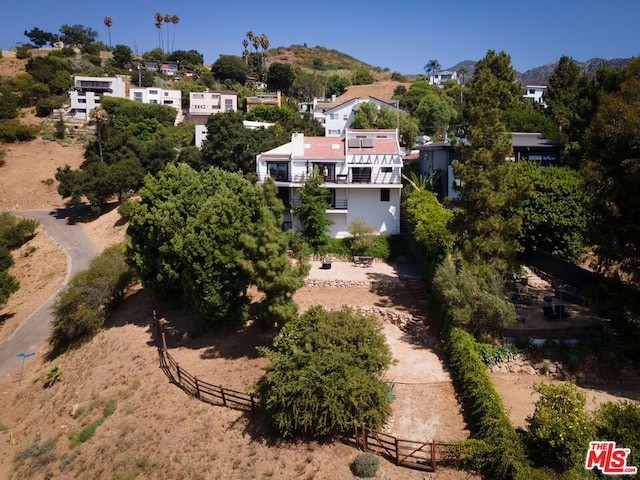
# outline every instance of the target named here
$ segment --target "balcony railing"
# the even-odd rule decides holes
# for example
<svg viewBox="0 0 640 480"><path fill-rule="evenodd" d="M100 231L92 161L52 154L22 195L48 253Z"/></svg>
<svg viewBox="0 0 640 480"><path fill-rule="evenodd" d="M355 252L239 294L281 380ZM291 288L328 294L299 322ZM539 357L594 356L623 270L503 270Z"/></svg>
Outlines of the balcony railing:
<svg viewBox="0 0 640 480"><path fill-rule="evenodd" d="M334 200L330 202L329 210L348 210L348 199L342 199L340 200ZM289 208L294 207L300 207L300 199L295 199L290 201L289 205L285 206Z"/></svg>
<svg viewBox="0 0 640 480"><path fill-rule="evenodd" d="M331 185L350 184L397 184L401 183L400 178L397 174L387 173L372 174L362 173L340 174L330 175L325 179L320 176L320 180L325 184ZM279 173L274 175L268 175L262 174L258 175L260 182L264 182L269 177L276 182L281 182L297 184L304 184L308 176L304 174L291 174Z"/></svg>

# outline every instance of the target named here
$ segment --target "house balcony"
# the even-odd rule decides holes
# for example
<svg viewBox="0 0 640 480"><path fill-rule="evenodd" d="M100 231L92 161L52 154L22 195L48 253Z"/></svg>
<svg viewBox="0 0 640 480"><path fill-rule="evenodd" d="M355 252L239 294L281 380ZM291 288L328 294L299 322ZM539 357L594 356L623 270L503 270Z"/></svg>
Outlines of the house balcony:
<svg viewBox="0 0 640 480"><path fill-rule="evenodd" d="M347 211L348 209L348 199L339 199L341 200L332 199L330 203L328 210ZM290 202L290 204L286 206L287 208L296 207L300 206L300 199L295 199Z"/></svg>
<svg viewBox="0 0 640 480"><path fill-rule="evenodd" d="M353 186L378 185L401 185L400 175L388 173L375 173L363 171L365 172L352 172L348 174L331 174L324 178L320 175L319 177L323 185L333 188L338 188L345 185ZM278 184L286 183L295 186L302 186L308 177L306 173L295 174L280 172L275 175L258 174L258 183L263 183L269 177Z"/></svg>

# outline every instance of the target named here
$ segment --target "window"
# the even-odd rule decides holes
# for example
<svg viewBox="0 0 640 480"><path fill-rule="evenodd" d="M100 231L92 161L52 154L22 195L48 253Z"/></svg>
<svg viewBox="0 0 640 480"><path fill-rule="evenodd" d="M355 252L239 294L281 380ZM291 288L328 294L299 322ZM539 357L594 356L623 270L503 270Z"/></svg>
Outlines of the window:
<svg viewBox="0 0 640 480"><path fill-rule="evenodd" d="M192 98L197 99L203 99L204 97L205 96L201 93L193 93L192 96Z"/></svg>
<svg viewBox="0 0 640 480"><path fill-rule="evenodd" d="M142 96L142 92L134 92L134 99L139 101L140 99L141 101L143 94Z"/></svg>
<svg viewBox="0 0 640 480"><path fill-rule="evenodd" d="M380 192L380 201L383 202L389 202L390 200L390 189L381 189Z"/></svg>
<svg viewBox="0 0 640 480"><path fill-rule="evenodd" d="M289 166L288 162L268 162L267 167L268 175L275 181L288 181L288 166Z"/></svg>
<svg viewBox="0 0 640 480"><path fill-rule="evenodd" d="M339 119L339 115L334 113L330 114L330 119L333 120L337 120Z"/></svg>
<svg viewBox="0 0 640 480"><path fill-rule="evenodd" d="M338 129L329 129L328 132L329 135L340 135L341 131Z"/></svg>
<svg viewBox="0 0 640 480"><path fill-rule="evenodd" d="M390 167L386 166L388 167L381 167L381 172L384 173L392 173L393 169L394 168Z"/></svg>
<svg viewBox="0 0 640 480"><path fill-rule="evenodd" d="M157 95L158 93L158 91L156 90L149 90L149 94L152 95Z"/></svg>
<svg viewBox="0 0 640 480"><path fill-rule="evenodd" d="M233 103L232 99L225 99L225 110L233 110Z"/></svg>
<svg viewBox="0 0 640 480"><path fill-rule="evenodd" d="M344 114L342 119L344 120L342 121L347 121L348 119L348 115L346 114Z"/></svg>

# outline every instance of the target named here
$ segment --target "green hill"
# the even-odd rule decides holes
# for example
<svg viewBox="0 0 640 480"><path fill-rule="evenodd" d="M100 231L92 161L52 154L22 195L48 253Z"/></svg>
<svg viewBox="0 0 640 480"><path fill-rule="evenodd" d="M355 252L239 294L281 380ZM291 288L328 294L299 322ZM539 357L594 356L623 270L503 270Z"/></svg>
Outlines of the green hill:
<svg viewBox="0 0 640 480"><path fill-rule="evenodd" d="M362 65L369 69L378 70L383 70L378 67L374 67L336 50L319 46L311 47L304 45L292 45L289 47L279 47L266 50L266 57L269 64L274 63L287 63L303 67L310 68L332 70L351 70L356 67Z"/></svg>

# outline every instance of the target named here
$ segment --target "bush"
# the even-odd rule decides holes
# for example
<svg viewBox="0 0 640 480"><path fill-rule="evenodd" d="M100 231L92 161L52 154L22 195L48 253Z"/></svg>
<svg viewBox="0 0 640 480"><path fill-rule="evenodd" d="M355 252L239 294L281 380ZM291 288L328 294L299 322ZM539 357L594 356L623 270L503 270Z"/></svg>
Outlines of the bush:
<svg viewBox="0 0 640 480"><path fill-rule="evenodd" d="M23 45L16 48L16 58L19 59L28 59L32 57L32 46L30 45Z"/></svg>
<svg viewBox="0 0 640 480"><path fill-rule="evenodd" d="M636 403L628 401L602 403L594 413L595 426L597 439L615 441L618 448L628 448L632 451L627 459L627 465L631 465L636 466L640 465L640 406Z"/></svg>
<svg viewBox="0 0 640 480"><path fill-rule="evenodd" d="M505 327L515 322L516 314L514 305L505 299L504 290L504 284L500 278L490 273L483 276L473 274L463 266L456 268L449 262L444 262L436 271L433 282L433 290L434 298L439 306L441 315L444 321L451 326L461 326L476 335L495 334Z"/></svg>
<svg viewBox="0 0 640 480"><path fill-rule="evenodd" d="M13 257L8 249L1 245L0 246L0 271L5 271L9 269L14 263Z"/></svg>
<svg viewBox="0 0 640 480"><path fill-rule="evenodd" d="M34 237L37 228L39 224L37 220L28 218L20 219L6 212L0 213L0 245L10 250L18 248Z"/></svg>
<svg viewBox="0 0 640 480"><path fill-rule="evenodd" d="M270 359L264 377L255 388L256 395L274 427L285 437L301 434L319 436L344 433L353 427L353 422L365 423L372 428L380 428L391 413L389 386L381 378L391 363L392 357L380 325L374 317L360 315L347 307L328 312L316 305L298 318L287 323L275 340L272 349L262 348L261 353Z"/></svg>
<svg viewBox="0 0 640 480"><path fill-rule="evenodd" d="M120 244L108 248L93 260L89 268L73 277L64 291L60 294L53 307L53 329L49 342L54 351L62 351L92 337L97 332L102 328L109 312L123 297L129 287L133 282L135 277L133 272L124 259L124 245Z"/></svg>
<svg viewBox="0 0 640 480"><path fill-rule="evenodd" d="M379 459L376 455L369 453L362 453L357 455L350 465L351 470L354 475L358 477L367 478L374 477L376 473L379 466Z"/></svg>
<svg viewBox="0 0 640 480"><path fill-rule="evenodd" d="M19 282L12 276L5 271L0 271L0 306L4 305L7 301L10 295L15 292L19 289Z"/></svg>
<svg viewBox="0 0 640 480"><path fill-rule="evenodd" d="M589 441L594 440L595 431L591 420L585 411L586 399L585 394L579 391L573 383L568 382L558 386L541 384L535 385L534 391L540 394L540 398L536 401L534 415L527 417L528 430L526 440L531 459L540 465L548 466L560 472L567 471L583 462L588 449Z"/></svg>
<svg viewBox="0 0 640 480"><path fill-rule="evenodd" d="M6 119L4 120L0 120L0 141L8 143L12 143L29 141L34 139L38 131L38 128L22 124L18 119Z"/></svg>

